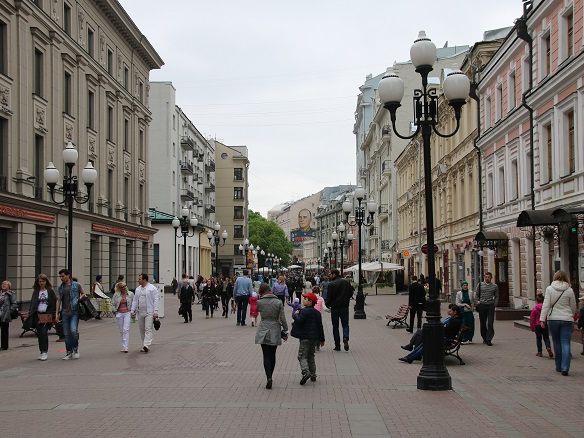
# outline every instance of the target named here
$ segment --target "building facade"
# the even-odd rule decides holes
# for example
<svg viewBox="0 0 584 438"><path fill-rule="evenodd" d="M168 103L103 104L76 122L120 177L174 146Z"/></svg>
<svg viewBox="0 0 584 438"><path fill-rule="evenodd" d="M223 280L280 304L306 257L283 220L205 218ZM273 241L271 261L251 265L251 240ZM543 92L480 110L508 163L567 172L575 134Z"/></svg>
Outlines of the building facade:
<svg viewBox="0 0 584 438"><path fill-rule="evenodd" d="M248 189L249 185L248 174L249 165L248 150L246 146L228 146L215 140L211 140L215 150L215 161L212 167L216 168L213 183L216 187L216 217L221 226L220 234L226 229L228 236L225 245L214 249L219 252L214 255L219 261L219 273L226 275L232 275L235 271L244 269L246 265L245 255L238 249L248 235L248 212L249 198Z"/></svg>
<svg viewBox="0 0 584 438"><path fill-rule="evenodd" d="M150 225L147 203L148 183L148 129L151 118L148 106L149 72L163 65L163 61L116 0L76 1L4 1L0 2L1 59L0 68L0 140L1 144L0 183L0 276L11 280L20 300L28 300L35 276L44 271L53 280L58 270L66 265L67 238L73 239L73 274L88 289L96 274L103 275L103 283L109 285L122 273L132 282L139 272L152 273L152 237L155 231ZM73 230L67 230L67 209L52 202L44 181L44 169L51 160L63 175L64 165L62 151L68 142L72 142L80 155L74 171L78 175L87 162L91 162L99 174L87 204L74 204ZM59 183L55 197L60 201L62 190ZM86 187L80 182L82 193Z"/></svg>
<svg viewBox="0 0 584 438"><path fill-rule="evenodd" d="M161 261L158 266L159 282L169 285L173 278L179 279L185 269L184 254L184 239L180 232L176 233L172 225L172 218L180 217L182 208L187 207L191 215L197 218L199 224L196 230L186 237L186 274L194 276L200 275L207 276L211 275L211 248L207 239L199 239L200 235L215 224L215 214L214 210L215 200L214 171L206 164L214 160L215 153L211 143L206 140L182 109L176 105L176 91L171 82L150 82L150 107L152 118L150 133L149 152L150 159L149 166L150 179L149 204L153 226L159 231L154 237L154 258Z"/></svg>

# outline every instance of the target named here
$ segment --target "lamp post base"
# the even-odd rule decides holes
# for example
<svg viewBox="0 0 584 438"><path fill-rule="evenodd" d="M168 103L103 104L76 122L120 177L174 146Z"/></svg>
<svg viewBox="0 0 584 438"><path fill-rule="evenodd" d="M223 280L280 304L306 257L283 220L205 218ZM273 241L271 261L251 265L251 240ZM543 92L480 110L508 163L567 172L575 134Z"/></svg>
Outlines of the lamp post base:
<svg viewBox="0 0 584 438"><path fill-rule="evenodd" d="M364 309L365 301L365 296L363 292L362 287L360 284L358 287L358 291L355 299L354 314L354 319L366 319L366 314Z"/></svg>
<svg viewBox="0 0 584 438"><path fill-rule="evenodd" d="M444 327L440 320L440 301L437 299L431 299L427 304L427 321L424 325L422 330L423 340L423 365L419 373L417 380L417 389L424 390L443 391L452 389L451 377L450 376L444 362Z"/></svg>

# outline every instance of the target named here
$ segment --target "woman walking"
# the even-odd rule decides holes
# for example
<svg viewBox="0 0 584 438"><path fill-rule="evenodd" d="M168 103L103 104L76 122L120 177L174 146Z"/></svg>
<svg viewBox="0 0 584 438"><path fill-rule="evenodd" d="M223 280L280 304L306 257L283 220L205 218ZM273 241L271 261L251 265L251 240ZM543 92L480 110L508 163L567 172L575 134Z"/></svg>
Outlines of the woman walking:
<svg viewBox="0 0 584 438"><path fill-rule="evenodd" d="M214 311L215 305L217 301L217 290L214 278L210 277L207 282L203 290L202 296L203 308L206 314L206 319L210 318L209 317L209 313L211 314L211 318L213 318Z"/></svg>
<svg viewBox="0 0 584 438"><path fill-rule="evenodd" d="M473 309L474 296L473 292L469 290L467 281L463 281L461 285L461 290L456 293L456 299L455 303L461 310L462 325L467 329L463 333L462 342L466 344L472 343L472 340L474 336L474 331L475 323Z"/></svg>
<svg viewBox="0 0 584 438"><path fill-rule="evenodd" d="M130 310L134 296L134 292L128 291L127 286L124 282L118 282L115 287L115 292L113 296L113 309L115 313L121 339L121 352L128 353L129 333L131 318L131 314Z"/></svg>
<svg viewBox="0 0 584 438"><path fill-rule="evenodd" d="M276 362L276 352L278 345L282 344L282 338L285 342L288 338L288 327L284 312L284 306L280 299L270 292L270 287L266 284L262 284L259 289L260 298L257 305L261 320L258 326L255 338L255 343L261 345L263 356L263 363L267 381L266 384L266 389L272 389L272 377Z"/></svg>
<svg viewBox="0 0 584 438"><path fill-rule="evenodd" d="M11 284L8 280L2 282L0 293L0 350L8 350L9 330L9 325L12 319L12 314L17 308L15 293L11 289Z"/></svg>
<svg viewBox="0 0 584 438"><path fill-rule="evenodd" d="M48 359L48 349L49 345L48 338L48 331L57 319L56 311L57 309L57 296L53 289L49 280L45 274L39 274L35 280L29 310L29 318L31 318L32 324L36 325L36 330L40 354L38 360L45 361Z"/></svg>
<svg viewBox="0 0 584 438"><path fill-rule="evenodd" d="M551 285L546 288L544 300L541 312L540 321L541 327L545 328L547 322L548 328L551 335L554 347L556 371L568 377L570 367L571 355L571 339L573 328L573 318L576 311L576 301L574 293L570 286L568 277L566 273L562 271L557 271L554 276Z"/></svg>

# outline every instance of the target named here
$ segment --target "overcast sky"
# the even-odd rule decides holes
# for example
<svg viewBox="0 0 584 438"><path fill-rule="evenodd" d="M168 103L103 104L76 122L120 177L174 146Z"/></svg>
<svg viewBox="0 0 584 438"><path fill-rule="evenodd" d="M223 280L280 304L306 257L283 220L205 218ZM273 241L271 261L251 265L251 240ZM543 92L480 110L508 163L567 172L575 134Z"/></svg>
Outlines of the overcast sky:
<svg viewBox="0 0 584 438"><path fill-rule="evenodd" d="M294 200L319 191L324 187L355 182L355 137L352 132L357 94L368 73L379 74L395 61L409 60L409 49L419 30L424 29L437 46L471 44L482 39L483 31L512 25L523 9L521 0L411 0L407 1L387 0L299 0L289 1L225 0L211 1L189 0L120 0L122 5L165 62L164 68L150 73L152 81L172 81L177 90L176 101L203 135L216 138L228 145L246 145L249 149L250 167L249 208L265 215L272 206L287 200Z"/></svg>

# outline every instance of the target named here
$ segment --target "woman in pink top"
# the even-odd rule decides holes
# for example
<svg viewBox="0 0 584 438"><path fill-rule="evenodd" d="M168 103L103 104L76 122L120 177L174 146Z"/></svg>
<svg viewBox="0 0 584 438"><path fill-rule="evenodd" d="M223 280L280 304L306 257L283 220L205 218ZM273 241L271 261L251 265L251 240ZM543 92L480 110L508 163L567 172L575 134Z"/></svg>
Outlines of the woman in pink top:
<svg viewBox="0 0 584 438"><path fill-rule="evenodd" d="M530 327L532 331L536 333L536 343L538 352L535 356L542 357L542 338L545 343L548 354L550 358L554 357L551 347L547 325L543 328L541 327L540 322L540 317L544 299L544 295L540 293L536 295L536 304L532 309L530 313Z"/></svg>

